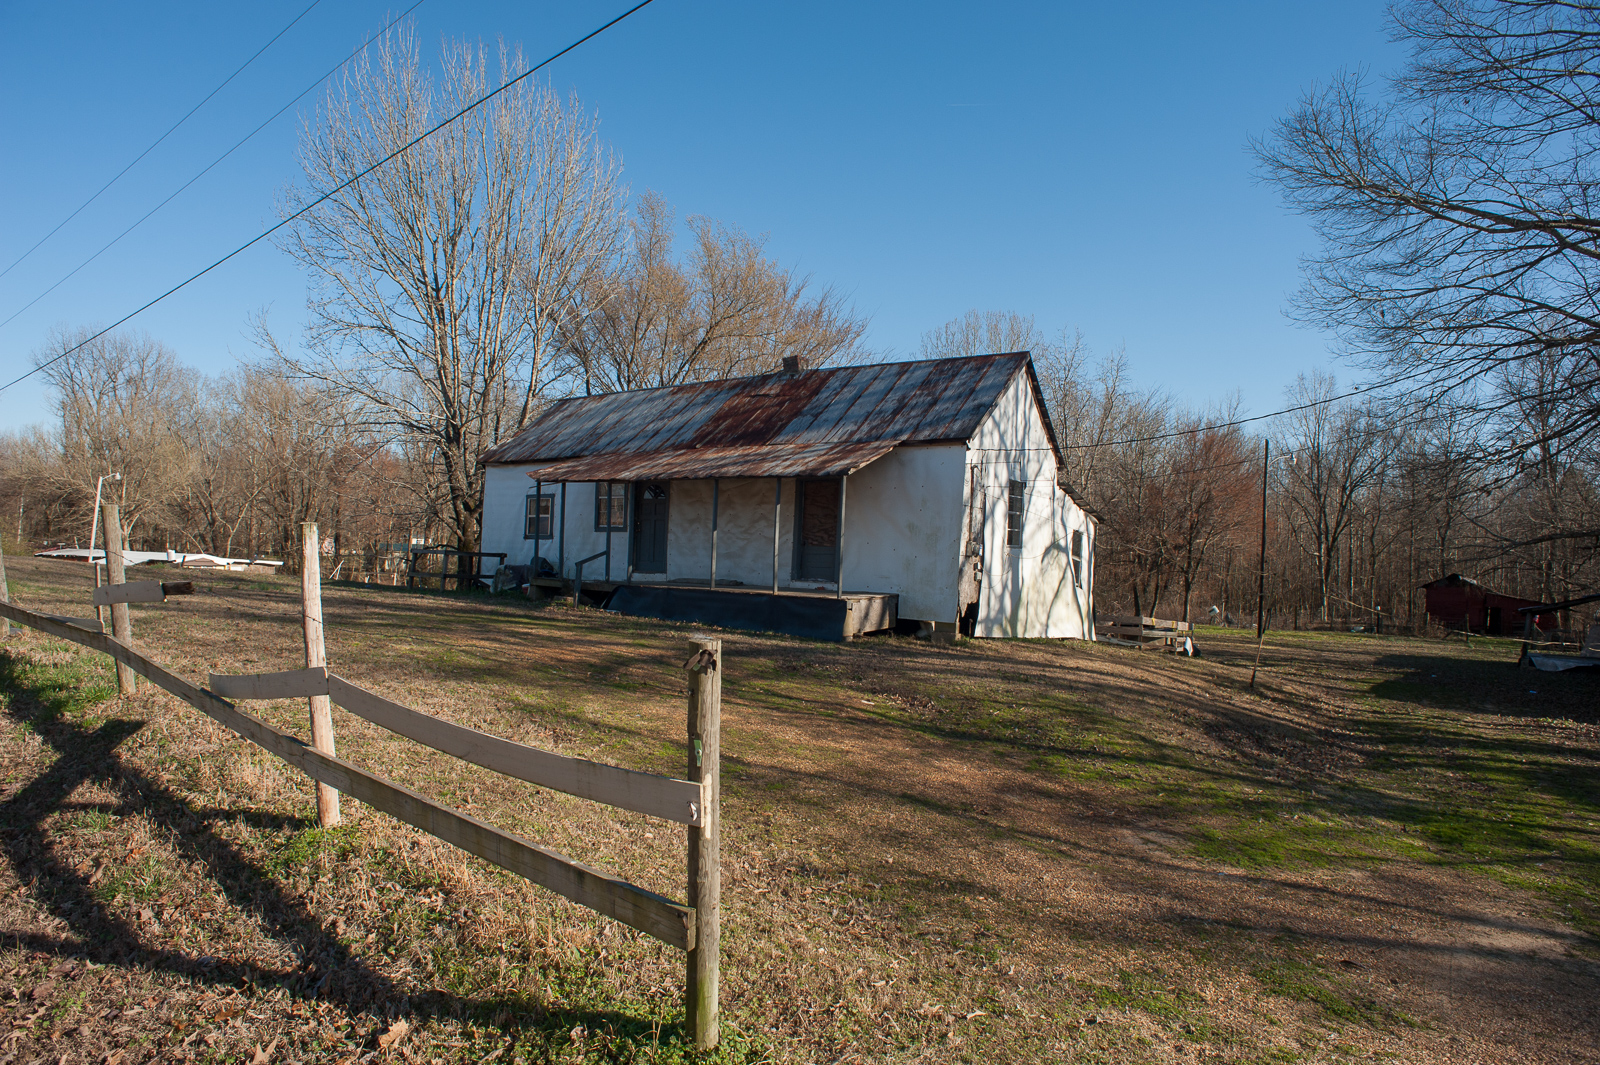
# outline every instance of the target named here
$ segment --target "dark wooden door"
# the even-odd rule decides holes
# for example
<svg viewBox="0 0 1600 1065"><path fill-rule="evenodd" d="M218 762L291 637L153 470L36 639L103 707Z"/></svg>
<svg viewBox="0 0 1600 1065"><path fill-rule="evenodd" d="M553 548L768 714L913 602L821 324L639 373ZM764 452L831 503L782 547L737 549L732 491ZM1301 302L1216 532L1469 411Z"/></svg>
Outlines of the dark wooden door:
<svg viewBox="0 0 1600 1065"><path fill-rule="evenodd" d="M664 575L667 569L669 489L667 483L646 482L635 485L633 565L636 572Z"/></svg>
<svg viewBox="0 0 1600 1065"><path fill-rule="evenodd" d="M839 482L835 480L810 480L799 482L800 497L797 515L795 579L835 581L837 575Z"/></svg>

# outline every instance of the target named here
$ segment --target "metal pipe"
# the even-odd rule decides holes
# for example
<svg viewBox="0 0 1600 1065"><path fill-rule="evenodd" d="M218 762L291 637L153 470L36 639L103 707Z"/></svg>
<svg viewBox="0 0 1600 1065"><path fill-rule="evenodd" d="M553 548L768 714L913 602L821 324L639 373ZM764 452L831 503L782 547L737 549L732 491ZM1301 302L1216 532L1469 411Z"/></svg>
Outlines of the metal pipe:
<svg viewBox="0 0 1600 1065"><path fill-rule="evenodd" d="M710 587L715 590L717 563L719 500L720 479L713 477L713 492L711 518Z"/></svg>
<svg viewBox="0 0 1600 1065"><path fill-rule="evenodd" d="M843 573L844 569L843 548L843 533L845 517L846 487L848 476L844 475L840 477L839 488L836 536L836 598L843 598Z"/></svg>
<svg viewBox="0 0 1600 1065"><path fill-rule="evenodd" d="M782 477L774 478L775 484L773 542L772 591L775 595L778 589L780 530L781 492Z"/></svg>

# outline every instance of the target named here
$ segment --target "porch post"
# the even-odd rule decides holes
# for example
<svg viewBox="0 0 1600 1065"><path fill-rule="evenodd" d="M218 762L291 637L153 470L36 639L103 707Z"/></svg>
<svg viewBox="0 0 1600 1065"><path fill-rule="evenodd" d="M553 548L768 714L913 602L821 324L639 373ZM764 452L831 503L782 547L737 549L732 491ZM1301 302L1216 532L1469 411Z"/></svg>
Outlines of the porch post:
<svg viewBox="0 0 1600 1065"><path fill-rule="evenodd" d="M557 575L558 579L564 579L564 551L567 484L564 480L560 486L561 505L560 510L560 525L558 535L558 558Z"/></svg>
<svg viewBox="0 0 1600 1065"><path fill-rule="evenodd" d="M713 477L713 492L711 517L710 587L714 590L716 586L717 554L718 542L718 520L720 479Z"/></svg>
<svg viewBox="0 0 1600 1065"><path fill-rule="evenodd" d="M772 591L776 595L778 588L780 533L781 485L782 477L774 478L775 482L773 542Z"/></svg>
<svg viewBox="0 0 1600 1065"><path fill-rule="evenodd" d="M606 527L605 579L608 584L611 580L612 530L614 523L614 497L610 481L603 483L606 496L606 505L605 509Z"/></svg>
<svg viewBox="0 0 1600 1065"><path fill-rule="evenodd" d="M632 550L634 543L634 530L633 505L637 487L636 483L630 482L627 489L625 505L625 554L626 560L625 581L630 584L633 578L634 562Z"/></svg>
<svg viewBox="0 0 1600 1065"><path fill-rule="evenodd" d="M841 475L839 489L836 540L836 598L843 598L843 572L844 568L843 545L843 533L845 517L847 475Z"/></svg>
<svg viewBox="0 0 1600 1065"><path fill-rule="evenodd" d="M538 577L536 560L542 556L541 541L539 535L542 518L542 479L536 479L535 506L535 527L534 546L535 552L534 559L530 561L530 589L532 586L531 582Z"/></svg>

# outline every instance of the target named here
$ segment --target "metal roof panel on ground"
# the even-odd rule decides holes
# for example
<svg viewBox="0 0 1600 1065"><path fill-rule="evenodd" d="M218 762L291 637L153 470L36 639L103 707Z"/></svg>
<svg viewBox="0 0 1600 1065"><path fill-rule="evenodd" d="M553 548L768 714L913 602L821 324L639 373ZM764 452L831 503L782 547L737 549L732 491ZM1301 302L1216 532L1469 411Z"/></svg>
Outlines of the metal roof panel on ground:
<svg viewBox="0 0 1600 1065"><path fill-rule="evenodd" d="M675 452L702 449L951 441L969 439L1015 375L1029 364L1027 352L948 359L841 367L565 399L553 404L518 436L483 454L485 464L544 462L590 456Z"/></svg>

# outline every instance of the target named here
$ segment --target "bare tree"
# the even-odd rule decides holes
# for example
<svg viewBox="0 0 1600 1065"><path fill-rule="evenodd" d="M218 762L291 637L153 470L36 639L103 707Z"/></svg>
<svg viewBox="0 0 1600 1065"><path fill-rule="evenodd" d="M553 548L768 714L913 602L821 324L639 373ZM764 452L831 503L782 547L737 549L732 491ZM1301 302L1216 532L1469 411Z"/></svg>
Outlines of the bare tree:
<svg viewBox="0 0 1600 1065"><path fill-rule="evenodd" d="M1006 311L980 311L974 308L962 316L923 334L920 354L925 358L946 358L1043 349L1046 343L1044 336L1037 328L1033 316Z"/></svg>
<svg viewBox="0 0 1600 1065"><path fill-rule="evenodd" d="M1562 0L1403 0L1391 9L1398 37L1413 47L1412 63L1379 94L1370 94L1359 76L1346 75L1309 94L1269 139L1256 145L1265 173L1316 226L1324 240L1299 303L1304 317L1338 329L1349 351L1406 393L1419 392L1473 429L1481 456L1516 467L1542 441L1600 439L1600 206L1597 202L1596 148L1600 146L1600 19L1593 5ZM1531 386L1552 415L1536 428L1518 422L1517 409ZM1500 372L1532 358L1545 361L1550 372L1532 376Z"/></svg>
<svg viewBox="0 0 1600 1065"><path fill-rule="evenodd" d="M628 247L610 274L592 273L578 292L576 311L562 319L560 333L574 390L589 394L749 375L777 370L784 356L798 356L806 366L816 367L851 357L866 325L831 287L812 292L809 278L798 277L764 254L764 240L698 215L686 221L693 244L685 258L674 257L676 215L658 194L645 192L630 223Z"/></svg>
<svg viewBox="0 0 1600 1065"><path fill-rule="evenodd" d="M1314 561L1322 621L1329 621L1335 574L1339 571L1339 548L1357 516L1360 496L1380 473L1387 455L1380 425L1364 410L1352 404L1335 402L1337 381L1330 375L1318 373L1300 377L1289 395L1295 405L1304 408L1286 416L1282 429L1289 460L1284 493L1291 516L1289 526L1298 544Z"/></svg>
<svg viewBox="0 0 1600 1065"><path fill-rule="evenodd" d="M447 521L461 549L475 550L480 542L484 476L478 454L520 430L536 410L553 370L548 346L577 289L614 253L622 194L618 163L599 139L595 123L574 99L564 103L550 90L526 80L471 111L300 218L288 248L312 273L310 357L286 359L296 373L317 379L364 405L391 433L426 445L448 499ZM446 44L439 78L422 70L414 35L385 41L375 62L363 58L330 94L319 124L301 137L304 184L289 195L283 210L290 213L343 184L488 91L490 65L482 47ZM524 69L520 54L501 49L498 72L503 85Z"/></svg>
<svg viewBox="0 0 1600 1065"><path fill-rule="evenodd" d="M60 331L34 357L55 390L56 427L47 437L53 460L38 465L39 476L81 509L83 527L88 530L97 479L116 472L125 543L139 523L156 516L183 493L193 468L192 457L184 445L183 430L196 410L195 376L180 365L171 349L143 334L111 333L84 344L93 329Z"/></svg>

